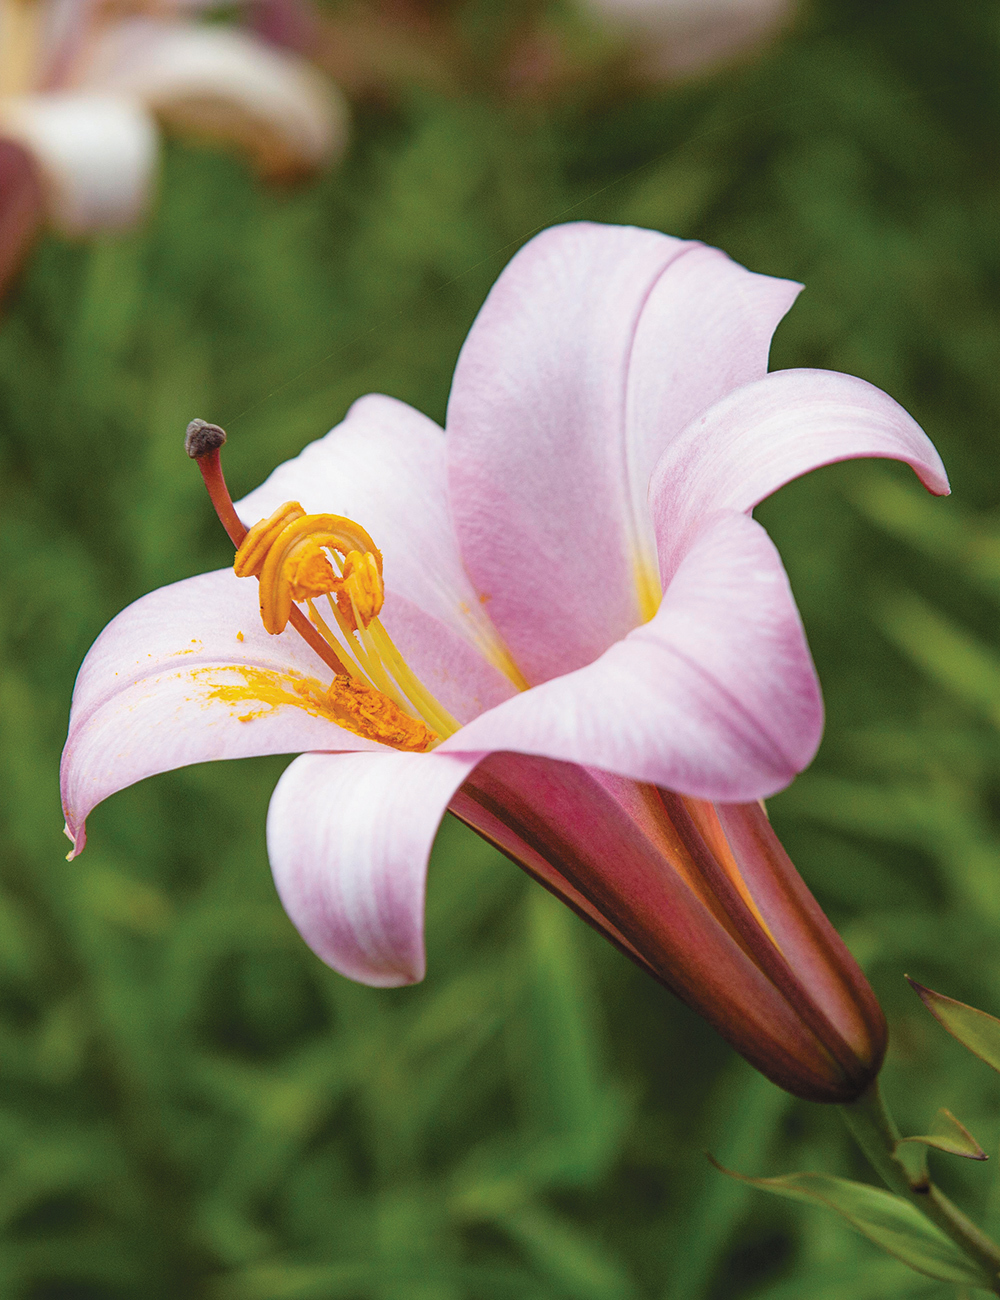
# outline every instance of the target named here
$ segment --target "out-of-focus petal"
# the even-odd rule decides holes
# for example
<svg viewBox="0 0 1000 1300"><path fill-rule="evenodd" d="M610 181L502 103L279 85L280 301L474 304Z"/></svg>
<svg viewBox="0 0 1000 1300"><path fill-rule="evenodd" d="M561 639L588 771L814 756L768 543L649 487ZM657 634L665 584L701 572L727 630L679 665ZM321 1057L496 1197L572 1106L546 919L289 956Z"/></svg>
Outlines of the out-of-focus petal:
<svg viewBox="0 0 1000 1300"><path fill-rule="evenodd" d="M733 389L765 374L771 333L799 290L797 285L748 272L719 251L643 230L578 223L548 230L525 247L502 273L472 328L458 362L447 417L453 507L465 565L529 682L542 681L590 662L655 609L658 593L653 532L647 501L648 477L660 453L694 417Z"/></svg>
<svg viewBox="0 0 1000 1300"><path fill-rule="evenodd" d="M755 46L777 32L795 8L791 0L582 0L586 7L606 24L639 42L639 71L651 79L669 79L691 74L725 60Z"/></svg>
<svg viewBox="0 0 1000 1300"><path fill-rule="evenodd" d="M908 413L884 392L859 378L829 371L799 369L775 372L734 392L710 408L669 445L656 465L649 488L664 583L686 550L687 538L706 514L718 509L749 510L785 483L819 466L856 457L896 458L910 464L926 487L937 495L949 492L947 476L935 447Z"/></svg>
<svg viewBox="0 0 1000 1300"><path fill-rule="evenodd" d="M450 799L474 765L476 760L433 754L376 754L305 754L292 763L279 781L271 801L267 825L268 852L281 902L307 943L325 962L352 979L374 986L393 987L422 980L425 968L423 925L426 871L431 845Z"/></svg>
<svg viewBox="0 0 1000 1300"><path fill-rule="evenodd" d="M250 27L256 34L269 43L295 52L306 57L313 56L322 43L322 29L320 20L315 8L308 0L250 0L248 20Z"/></svg>
<svg viewBox="0 0 1000 1300"><path fill-rule="evenodd" d="M19 267L26 252L34 237L43 213L44 196L38 169L30 153L21 145L13 141L0 139L0 295Z"/></svg>
<svg viewBox="0 0 1000 1300"><path fill-rule="evenodd" d="M263 173L276 177L315 170L339 155L347 141L347 105L333 85L309 64L234 29L136 18L108 29L97 42L81 80L82 84L135 97L171 126L235 143L248 152Z"/></svg>
<svg viewBox="0 0 1000 1300"><path fill-rule="evenodd" d="M116 791L154 773L209 760L315 749L378 749L382 747L336 725L305 689L312 680L319 691L331 681L331 671L293 630L271 637L261 627L256 583L223 570L191 578L153 592L128 607L109 624L87 655L76 683L61 774L64 810L76 853L83 848L85 819L94 806Z"/></svg>
<svg viewBox="0 0 1000 1300"><path fill-rule="evenodd" d="M444 743L438 752L507 751L545 756L595 767L705 799L739 801L764 797L783 787L812 759L822 731L822 706L818 685L798 615L779 556L763 529L746 515L723 511L704 523L678 568L654 619L636 629L589 666L520 694L474 721Z"/></svg>
<svg viewBox="0 0 1000 1300"><path fill-rule="evenodd" d="M308 513L336 513L355 520L367 530L383 554L386 589L403 594L413 604L469 640L493 663L503 663L507 655L463 567L449 509L444 433L433 421L404 403L385 396L371 394L355 402L341 424L274 471L263 484L237 503L238 513L248 526L267 516L286 500L298 500Z"/></svg>
<svg viewBox="0 0 1000 1300"><path fill-rule="evenodd" d="M66 234L80 234L107 228L124 228L139 218L149 198L155 175L157 140L155 124L140 104L113 95L56 93L0 99L0 133L21 142L39 162L44 182L48 218Z"/></svg>

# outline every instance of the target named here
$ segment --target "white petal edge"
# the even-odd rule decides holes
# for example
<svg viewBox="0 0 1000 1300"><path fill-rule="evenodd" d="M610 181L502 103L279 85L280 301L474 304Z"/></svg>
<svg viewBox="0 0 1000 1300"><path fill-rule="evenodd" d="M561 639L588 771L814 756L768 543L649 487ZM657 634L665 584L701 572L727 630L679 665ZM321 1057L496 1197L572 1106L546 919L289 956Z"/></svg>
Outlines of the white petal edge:
<svg viewBox="0 0 1000 1300"><path fill-rule="evenodd" d="M232 141L246 148L266 173L316 169L340 155L347 141L347 103L329 80L303 60L264 44L250 35L233 29L151 19L134 19L115 25L100 37L80 82L135 98L172 125Z"/></svg>
<svg viewBox="0 0 1000 1300"><path fill-rule="evenodd" d="M706 515L723 508L749 511L784 484L816 468L847 459L868 457L897 459L909 464L931 493L946 494L949 490L947 475L935 447L914 419L886 393L860 378L832 371L796 369L777 371L728 395L691 423L665 450L652 473L649 491L664 583L687 550L688 540Z"/></svg>
<svg viewBox="0 0 1000 1300"><path fill-rule="evenodd" d="M28 147L39 163L45 186L48 219L65 234L80 235L104 229L122 229L137 221L148 204L155 179L157 155L157 130L151 116L141 105L119 95L66 93L0 98L0 132Z"/></svg>
<svg viewBox="0 0 1000 1300"><path fill-rule="evenodd" d="M271 801L267 822L268 853L281 903L309 946L324 962L351 979L377 987L395 987L420 981L425 974L424 909L427 865L433 841L449 802L479 759L438 754L393 754L305 754L293 762L280 779Z"/></svg>
<svg viewBox="0 0 1000 1300"><path fill-rule="evenodd" d="M316 680L321 686L330 682L331 671L293 631L270 637L260 624L256 583L223 570L194 577L150 593L128 607L107 626L89 652L77 678L61 770L63 805L75 854L85 843L85 820L94 807L110 795L150 775L198 762L309 750L379 750L383 748L294 703L276 703L255 696L256 672ZM221 687L238 687L236 700L226 699Z"/></svg>

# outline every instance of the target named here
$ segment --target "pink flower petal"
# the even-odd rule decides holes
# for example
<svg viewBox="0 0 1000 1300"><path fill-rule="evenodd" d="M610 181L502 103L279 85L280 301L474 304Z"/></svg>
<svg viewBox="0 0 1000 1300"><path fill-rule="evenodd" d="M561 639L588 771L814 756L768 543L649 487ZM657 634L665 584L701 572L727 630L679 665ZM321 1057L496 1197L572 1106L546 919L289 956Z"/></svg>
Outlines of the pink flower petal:
<svg viewBox="0 0 1000 1300"><path fill-rule="evenodd" d="M237 503L238 514L248 526L272 513L283 502L297 499L308 513L337 513L355 520L367 530L383 554L387 590L404 594L407 600L469 640L491 662L502 662L507 656L465 572L454 531L447 494L444 433L433 421L402 402L378 394L356 400L342 423L273 472L264 483Z"/></svg>
<svg viewBox="0 0 1000 1300"><path fill-rule="evenodd" d="M373 986L392 987L422 980L425 968L423 921L426 869L431 846L447 804L477 761L436 754L305 754L292 763L279 781L271 801L267 826L268 852L281 902L307 943L323 961L350 978Z"/></svg>
<svg viewBox="0 0 1000 1300"><path fill-rule="evenodd" d="M643 308L631 352L626 403L627 458L635 544L654 575L658 572L657 549L648 498L650 478L661 454L704 410L734 391L766 375L771 336L802 288L794 282L751 273L716 249L698 245L676 260L654 286Z"/></svg>
<svg viewBox="0 0 1000 1300"><path fill-rule="evenodd" d="M649 471L661 451L694 415L735 386L765 373L769 336L794 295L794 286L749 274L719 252L644 230L579 223L547 230L522 249L499 278L471 330L457 364L448 413L450 473L456 524L467 569L528 681L539 682L589 663L641 621L637 568L654 560L646 496Z"/></svg>
<svg viewBox="0 0 1000 1300"><path fill-rule="evenodd" d="M915 421L888 395L861 379L831 371L802 370L776 371L717 402L670 444L657 464L650 485L650 500L660 547L660 563L665 582L685 553L687 532L698 527L703 515L719 508L748 511L783 484L819 466L856 457L895 458L910 464L928 489L938 495L949 492L947 476L937 451Z"/></svg>
<svg viewBox="0 0 1000 1300"><path fill-rule="evenodd" d="M331 671L293 631L270 637L261 626L256 583L223 570L195 577L155 591L131 605L108 625L88 654L77 679L61 773L64 810L76 853L84 847L84 820L95 805L113 793L149 775L200 761L317 749L383 749L380 745L342 729L303 698L297 705L293 680L314 679L320 687L330 683Z"/></svg>
<svg viewBox="0 0 1000 1300"><path fill-rule="evenodd" d="M798 615L779 556L763 529L747 516L726 511L707 521L682 561L654 619L636 629L589 666L521 694L474 721L444 743L438 752L509 751L578 762L697 797L738 802L763 797L783 787L811 760L822 731L822 708L819 689Z"/></svg>

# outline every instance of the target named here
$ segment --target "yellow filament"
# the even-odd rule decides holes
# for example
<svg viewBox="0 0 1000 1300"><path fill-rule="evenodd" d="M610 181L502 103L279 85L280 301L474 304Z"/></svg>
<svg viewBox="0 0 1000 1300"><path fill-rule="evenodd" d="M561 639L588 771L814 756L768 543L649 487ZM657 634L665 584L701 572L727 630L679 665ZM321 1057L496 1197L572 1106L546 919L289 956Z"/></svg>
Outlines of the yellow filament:
<svg viewBox="0 0 1000 1300"><path fill-rule="evenodd" d="M396 687L390 678L379 658L368 630L363 624L358 614L357 608L352 595L351 605L356 625L357 635L364 649L366 668L376 686L401 706L405 707Z"/></svg>
<svg viewBox="0 0 1000 1300"><path fill-rule="evenodd" d="M343 647L316 608L311 599L306 601L310 620L331 647L338 653L353 679L360 682L366 682L365 676L351 657L342 655ZM336 605L332 606L336 613Z"/></svg>
<svg viewBox="0 0 1000 1300"><path fill-rule="evenodd" d="M401 688L419 712L443 738L459 730L459 724L438 702L423 685L409 667L395 646L381 621L375 618L368 629L378 655L385 662Z"/></svg>

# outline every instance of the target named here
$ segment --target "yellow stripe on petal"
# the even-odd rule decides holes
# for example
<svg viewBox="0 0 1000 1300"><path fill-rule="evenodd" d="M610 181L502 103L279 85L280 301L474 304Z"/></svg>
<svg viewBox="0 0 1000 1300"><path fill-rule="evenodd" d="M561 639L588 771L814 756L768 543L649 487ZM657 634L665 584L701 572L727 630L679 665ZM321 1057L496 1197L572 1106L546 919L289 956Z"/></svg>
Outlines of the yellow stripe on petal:
<svg viewBox="0 0 1000 1300"><path fill-rule="evenodd" d="M655 558L645 555L638 555L634 562L634 578L640 615L643 622L649 622L658 611L662 596L662 589L658 564Z"/></svg>

